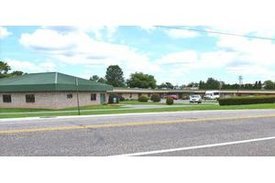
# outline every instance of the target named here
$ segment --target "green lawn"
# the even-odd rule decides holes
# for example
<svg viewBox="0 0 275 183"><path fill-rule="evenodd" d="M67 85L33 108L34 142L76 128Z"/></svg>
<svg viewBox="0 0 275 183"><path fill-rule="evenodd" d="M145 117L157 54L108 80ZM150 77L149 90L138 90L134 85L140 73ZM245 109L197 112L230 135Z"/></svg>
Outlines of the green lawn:
<svg viewBox="0 0 275 183"><path fill-rule="evenodd" d="M169 106L162 108L142 109L126 108L122 108L120 103L120 105L106 105L94 106L82 107L81 115L107 114L133 113L150 112L159 112L180 111L203 110L217 110L252 109L275 109L275 104L261 104L241 105L222 106L210 104L199 105L201 104L184 105L180 105L176 106L175 105ZM35 116L44 117L58 116L73 115L78 115L77 111L74 107L69 109L57 110L45 110L21 109L23 110L15 109L1 109L0 114L0 118L6 118L27 117L37 117Z"/></svg>
<svg viewBox="0 0 275 183"><path fill-rule="evenodd" d="M70 107L72 108L58 109L57 110L51 109L36 109L20 108L0 108L0 116L1 114L1 113L12 112L35 112L52 111L64 111L73 110L77 110L77 107ZM112 105L111 104L107 105L100 105L84 106L80 107L81 110L98 109L111 109L120 108L121 106L120 104L116 104Z"/></svg>

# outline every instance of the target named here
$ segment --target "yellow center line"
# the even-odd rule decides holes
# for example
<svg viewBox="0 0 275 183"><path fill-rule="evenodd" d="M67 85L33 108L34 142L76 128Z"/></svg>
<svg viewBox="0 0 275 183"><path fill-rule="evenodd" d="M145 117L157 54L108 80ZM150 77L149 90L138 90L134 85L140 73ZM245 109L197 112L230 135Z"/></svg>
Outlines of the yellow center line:
<svg viewBox="0 0 275 183"><path fill-rule="evenodd" d="M175 124L191 122L204 122L211 121L232 120L252 119L261 118L270 118L275 117L275 114L271 115L260 115L250 116L230 117L218 117L212 118L192 119L181 119L177 120L159 121L150 121L130 122L117 122L101 124L97 124L81 126L65 126L55 127L35 128L20 129L8 130L0 130L0 135L9 134L26 133L37 132L58 131L72 130L83 129L94 128L92 129L103 128L124 127L135 126L156 125Z"/></svg>

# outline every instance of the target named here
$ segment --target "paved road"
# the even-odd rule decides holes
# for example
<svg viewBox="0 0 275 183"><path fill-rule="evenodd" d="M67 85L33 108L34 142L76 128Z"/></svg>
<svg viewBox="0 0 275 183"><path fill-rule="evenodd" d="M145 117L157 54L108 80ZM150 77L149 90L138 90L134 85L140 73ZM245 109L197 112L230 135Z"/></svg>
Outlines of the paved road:
<svg viewBox="0 0 275 183"><path fill-rule="evenodd" d="M112 155L133 156L221 156L275 156L275 110L236 110L234 111L203 111L177 112L154 114L130 114L83 117L57 118L44 118L32 120L0 120L0 155L5 156L96 156L114 156Z"/></svg>

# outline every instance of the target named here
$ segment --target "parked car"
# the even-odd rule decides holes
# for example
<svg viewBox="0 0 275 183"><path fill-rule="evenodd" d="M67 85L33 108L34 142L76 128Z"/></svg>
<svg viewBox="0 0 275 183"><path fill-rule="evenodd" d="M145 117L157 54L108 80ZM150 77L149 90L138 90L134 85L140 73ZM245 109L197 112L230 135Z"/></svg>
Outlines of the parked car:
<svg viewBox="0 0 275 183"><path fill-rule="evenodd" d="M200 95L191 95L189 98L189 102L192 103L201 103L202 101L202 99Z"/></svg>
<svg viewBox="0 0 275 183"><path fill-rule="evenodd" d="M220 95L219 91L213 90L209 90L211 91L206 91L205 94L204 99L215 100L219 98L220 96Z"/></svg>
<svg viewBox="0 0 275 183"><path fill-rule="evenodd" d="M174 100L178 100L179 99L178 95L174 95L170 94L172 95L166 95L165 98L172 98Z"/></svg>

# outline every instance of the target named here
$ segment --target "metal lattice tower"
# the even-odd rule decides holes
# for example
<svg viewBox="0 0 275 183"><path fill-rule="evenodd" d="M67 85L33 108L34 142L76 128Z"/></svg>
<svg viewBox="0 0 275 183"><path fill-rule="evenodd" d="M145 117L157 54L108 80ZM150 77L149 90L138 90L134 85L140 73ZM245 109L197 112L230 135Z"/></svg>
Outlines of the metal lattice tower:
<svg viewBox="0 0 275 183"><path fill-rule="evenodd" d="M240 86L243 85L243 76L240 75L239 78L239 84Z"/></svg>

